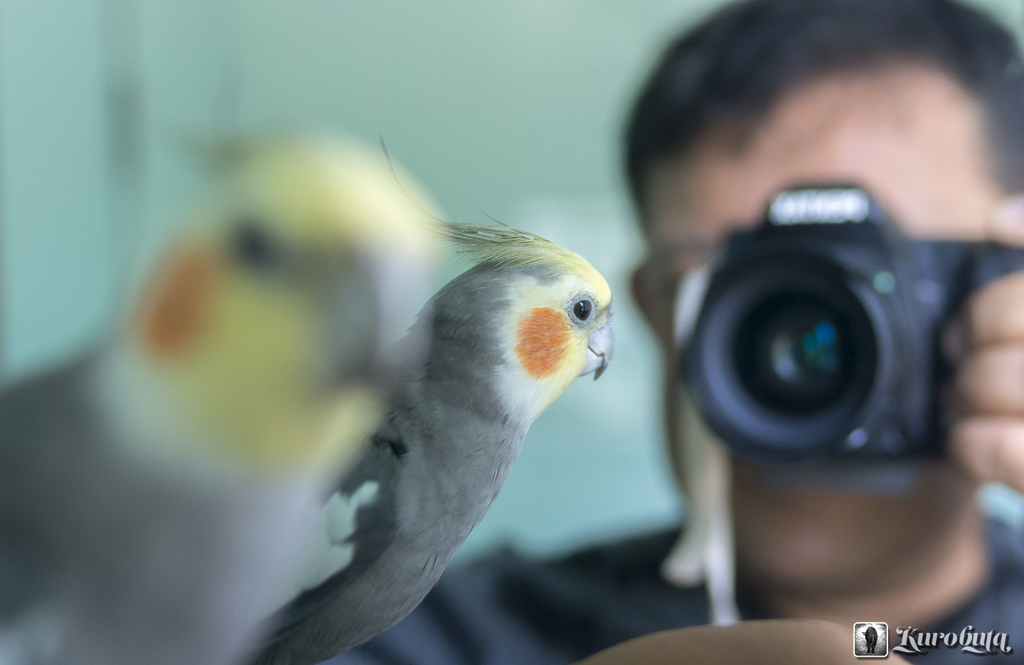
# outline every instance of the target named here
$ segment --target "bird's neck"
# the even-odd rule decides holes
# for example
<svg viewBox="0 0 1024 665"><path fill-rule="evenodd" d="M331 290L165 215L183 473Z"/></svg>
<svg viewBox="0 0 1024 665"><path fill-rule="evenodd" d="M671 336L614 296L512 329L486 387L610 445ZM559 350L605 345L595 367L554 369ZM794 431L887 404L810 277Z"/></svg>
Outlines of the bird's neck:
<svg viewBox="0 0 1024 665"><path fill-rule="evenodd" d="M453 511L472 510L480 512L471 520L474 524L482 516L507 478L519 454L527 432L534 419L519 418L499 393L496 378L504 371L501 359L496 355L478 362L469 361L469 353L479 351L467 348L457 339L436 339L431 352L432 360L417 387L418 402L427 407L422 413L428 414L430 434L424 438L425 453L438 475L438 491L451 494L451 507ZM466 361L455 363L441 361L453 357L465 357Z"/></svg>

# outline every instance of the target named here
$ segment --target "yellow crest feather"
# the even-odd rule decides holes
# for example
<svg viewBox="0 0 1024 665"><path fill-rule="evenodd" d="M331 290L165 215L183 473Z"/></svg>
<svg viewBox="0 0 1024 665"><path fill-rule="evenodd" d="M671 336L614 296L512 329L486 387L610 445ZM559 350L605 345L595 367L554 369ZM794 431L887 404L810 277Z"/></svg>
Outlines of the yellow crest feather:
<svg viewBox="0 0 1024 665"><path fill-rule="evenodd" d="M558 264L584 270L594 270L579 255L541 236L504 226L444 222L434 227L443 240L451 244L455 251L480 266L489 269Z"/></svg>

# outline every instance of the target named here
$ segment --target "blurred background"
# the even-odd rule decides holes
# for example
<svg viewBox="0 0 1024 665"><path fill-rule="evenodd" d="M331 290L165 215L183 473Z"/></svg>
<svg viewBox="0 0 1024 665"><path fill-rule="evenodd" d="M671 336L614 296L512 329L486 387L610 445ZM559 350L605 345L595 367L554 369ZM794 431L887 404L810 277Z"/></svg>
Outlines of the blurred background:
<svg viewBox="0 0 1024 665"><path fill-rule="evenodd" d="M666 39L722 3L718 0L358 0L0 0L0 377L5 383L60 360L101 339L117 319L117 304L135 266L202 185L202 171L185 147L192 141L252 131L317 130L350 133L374 144L383 136L393 157L424 182L453 221L484 221L484 212L513 226L538 233L582 254L610 280L616 299L616 359L601 382L579 381L534 425L515 470L494 506L460 552L461 561L507 543L529 552L546 554L674 523L682 512L662 448L655 348L629 297L628 277L642 250L620 169L621 127L634 91ZM1006 488L991 486L982 491L988 509L1019 525L1024 521L1024 503ZM980 3L1021 33L1024 11L1021 0L987 0Z"/></svg>

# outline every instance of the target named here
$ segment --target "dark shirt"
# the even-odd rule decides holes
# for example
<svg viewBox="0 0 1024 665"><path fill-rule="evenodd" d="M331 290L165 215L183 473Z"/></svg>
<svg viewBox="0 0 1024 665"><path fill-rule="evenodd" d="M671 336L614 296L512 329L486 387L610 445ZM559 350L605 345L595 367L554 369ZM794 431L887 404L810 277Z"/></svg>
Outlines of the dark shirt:
<svg viewBox="0 0 1024 665"><path fill-rule="evenodd" d="M664 582L658 571L679 533L668 532L590 549L557 561L535 561L505 550L469 566L445 572L437 586L410 616L361 647L326 662L334 665L560 665L572 663L625 640L662 630L704 624L709 619L705 588L680 589ZM1012 655L973 656L945 646L924 649L926 654L903 656L932 665L956 662L1024 663L1024 536L1000 523L990 522L988 532L992 566L987 586L969 603L927 632L960 632L969 625L979 632L1005 632L1014 651ZM745 620L766 617L740 596L740 613ZM901 643L895 626L889 627L889 649Z"/></svg>

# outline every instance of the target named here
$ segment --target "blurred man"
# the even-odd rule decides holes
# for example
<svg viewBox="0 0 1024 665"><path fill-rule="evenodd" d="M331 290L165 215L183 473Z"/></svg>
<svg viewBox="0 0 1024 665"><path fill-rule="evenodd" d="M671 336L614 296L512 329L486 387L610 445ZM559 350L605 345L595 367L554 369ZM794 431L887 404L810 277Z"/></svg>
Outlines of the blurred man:
<svg viewBox="0 0 1024 665"><path fill-rule="evenodd" d="M812 182L857 183L878 199L907 234L916 238L992 240L1024 246L1024 204L1010 196L1024 190L1024 69L1013 38L986 15L947 0L763 0L727 7L670 46L640 95L627 130L627 175L651 251L634 279L634 295L659 338L663 359L670 451L680 449L673 311L678 282L688 269L706 262L731 232L757 223L772 195L785 187ZM760 467L734 459L731 483L740 617L826 619L850 628L855 621L886 621L890 627L890 646L900 642L896 628L910 626L931 632L991 631L1007 633L1015 654L997 656L999 662L1015 662L1024 651L1024 536L983 518L975 501L978 481L998 480L1024 490L1024 276L1011 274L975 293L946 337L956 369L951 410L958 416L944 460L923 463L911 490L897 494L875 494L768 484ZM586 551L558 562L536 563L505 553L448 575L412 616L341 663L569 663L638 635L709 622L708 601L702 588L678 588L664 581L658 572L677 535L665 533ZM965 658L959 648L928 648L930 664Z"/></svg>

